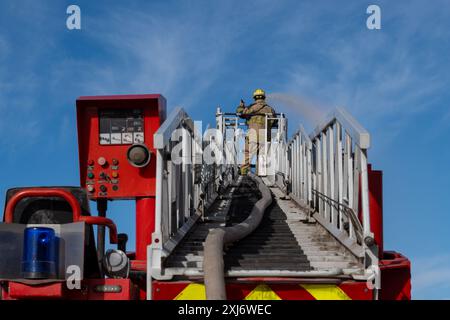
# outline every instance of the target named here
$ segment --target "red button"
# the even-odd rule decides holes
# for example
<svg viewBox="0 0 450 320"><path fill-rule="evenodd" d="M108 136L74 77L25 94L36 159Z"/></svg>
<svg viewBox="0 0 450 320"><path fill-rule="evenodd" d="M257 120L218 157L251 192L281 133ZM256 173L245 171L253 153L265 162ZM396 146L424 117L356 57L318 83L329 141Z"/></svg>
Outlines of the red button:
<svg viewBox="0 0 450 320"><path fill-rule="evenodd" d="M97 161L100 166L102 166L106 165L107 162L105 158L103 157L99 157Z"/></svg>

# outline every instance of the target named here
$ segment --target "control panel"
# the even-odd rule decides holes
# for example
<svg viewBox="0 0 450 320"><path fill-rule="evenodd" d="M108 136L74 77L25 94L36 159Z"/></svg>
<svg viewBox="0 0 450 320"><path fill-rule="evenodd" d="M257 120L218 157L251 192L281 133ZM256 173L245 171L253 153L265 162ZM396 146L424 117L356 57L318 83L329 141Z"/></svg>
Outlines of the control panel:
<svg viewBox="0 0 450 320"><path fill-rule="evenodd" d="M110 199L130 199L155 195L155 189L156 157L154 157L153 136L166 117L166 102L164 97L160 95L121 95L119 96L102 96L80 97L77 101L77 115L80 173L81 184L87 191L91 199L103 198Z"/></svg>

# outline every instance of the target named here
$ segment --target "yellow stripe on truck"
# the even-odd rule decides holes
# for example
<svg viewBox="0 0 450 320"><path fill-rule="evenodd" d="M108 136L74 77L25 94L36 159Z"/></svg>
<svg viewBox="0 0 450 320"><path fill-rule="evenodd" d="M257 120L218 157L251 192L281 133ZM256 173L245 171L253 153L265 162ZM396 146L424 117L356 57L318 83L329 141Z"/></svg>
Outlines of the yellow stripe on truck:
<svg viewBox="0 0 450 320"><path fill-rule="evenodd" d="M301 284L300 286L310 294L317 300L352 300L338 285L320 284ZM206 293L204 284L193 283L187 286L176 296L174 300L206 300ZM267 284L259 284L243 299L248 300L282 300Z"/></svg>
<svg viewBox="0 0 450 320"><path fill-rule="evenodd" d="M335 285L321 284L302 284L301 286L313 296L317 300L352 300L342 289Z"/></svg>
<svg viewBox="0 0 450 320"><path fill-rule="evenodd" d="M194 284L190 284L177 295L174 299L175 300L206 300L206 292L205 287L203 284L199 284L193 283Z"/></svg>
<svg viewBox="0 0 450 320"><path fill-rule="evenodd" d="M202 284L190 284L180 292L173 300L206 300L205 286ZM268 285L264 284L260 284L253 289L245 298L245 300L282 300Z"/></svg>
<svg viewBox="0 0 450 320"><path fill-rule="evenodd" d="M256 288L249 293L244 299L245 300L281 300L281 299L268 285L264 284L259 284Z"/></svg>

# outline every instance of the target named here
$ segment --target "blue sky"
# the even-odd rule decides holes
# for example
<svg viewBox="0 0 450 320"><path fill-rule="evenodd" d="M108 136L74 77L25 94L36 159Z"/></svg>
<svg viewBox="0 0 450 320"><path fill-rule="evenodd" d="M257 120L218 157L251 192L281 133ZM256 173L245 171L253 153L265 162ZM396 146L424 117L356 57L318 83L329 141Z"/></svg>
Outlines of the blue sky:
<svg viewBox="0 0 450 320"><path fill-rule="evenodd" d="M384 214L385 248L400 251L409 257L413 264L413 294L415 298L431 298L450 299L450 169L450 89L450 4L446 1L213 1L5 1L0 2L0 194L13 186L38 185L78 185L78 171L74 99L82 95L133 93L162 93L167 97L169 110L182 105L194 119L212 123L217 105L232 111L242 96L249 103L253 88L261 87L272 93L294 96L301 102L298 106L284 105L273 98L273 107L290 115L290 129L302 123L309 129L314 125L314 119L336 106L344 106L372 133L372 145L368 158L375 168L384 171ZM133 233L133 214L131 204L115 203L112 213L122 231ZM69 31L66 27L66 7L71 4L80 5L82 15L82 31ZM378 4L382 11L382 30L371 31L366 28L366 9L369 4Z"/></svg>

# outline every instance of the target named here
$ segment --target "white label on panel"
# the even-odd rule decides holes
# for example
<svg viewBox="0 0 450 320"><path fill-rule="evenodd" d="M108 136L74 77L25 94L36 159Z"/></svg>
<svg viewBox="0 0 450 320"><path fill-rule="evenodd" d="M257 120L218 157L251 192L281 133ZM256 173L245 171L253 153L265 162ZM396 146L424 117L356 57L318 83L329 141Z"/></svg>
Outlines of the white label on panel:
<svg viewBox="0 0 450 320"><path fill-rule="evenodd" d="M133 142L133 134L131 133L122 133L122 144L132 144Z"/></svg>
<svg viewBox="0 0 450 320"><path fill-rule="evenodd" d="M144 133L140 132L136 132L135 134L134 132L134 143L144 143Z"/></svg>
<svg viewBox="0 0 450 320"><path fill-rule="evenodd" d="M100 144L103 145L111 144L111 141L110 134L107 134L104 133L100 134Z"/></svg>
<svg viewBox="0 0 450 320"><path fill-rule="evenodd" d="M121 139L121 133L112 133L111 136L111 144L121 144L122 140Z"/></svg>

